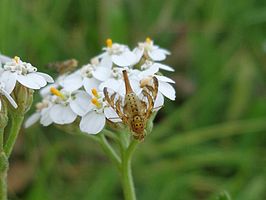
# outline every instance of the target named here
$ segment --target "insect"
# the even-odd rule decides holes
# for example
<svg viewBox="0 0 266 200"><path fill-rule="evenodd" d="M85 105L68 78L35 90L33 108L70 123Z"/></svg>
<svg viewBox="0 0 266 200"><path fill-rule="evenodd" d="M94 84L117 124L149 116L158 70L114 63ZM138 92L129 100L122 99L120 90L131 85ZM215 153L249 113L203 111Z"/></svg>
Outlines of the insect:
<svg viewBox="0 0 266 200"><path fill-rule="evenodd" d="M71 72L76 69L78 65L78 61L75 59L69 59L69 60L53 62L48 64L48 67L53 69L57 69L56 70L59 74L63 74L69 72Z"/></svg>
<svg viewBox="0 0 266 200"><path fill-rule="evenodd" d="M147 122L151 115L153 110L155 100L157 96L158 90L158 81L156 77L152 77L153 82L152 86L147 84L143 87L142 94L144 98L142 101L134 92L131 87L127 72L126 70L123 70L123 77L124 79L126 92L124 100L124 105L122 105L122 101L121 96L118 96L116 92L109 96L106 86L104 89L104 95L106 100L109 104L116 112L124 124L128 125L133 133L133 137L139 141L143 141L145 134L145 130ZM144 101L145 97L147 101Z"/></svg>

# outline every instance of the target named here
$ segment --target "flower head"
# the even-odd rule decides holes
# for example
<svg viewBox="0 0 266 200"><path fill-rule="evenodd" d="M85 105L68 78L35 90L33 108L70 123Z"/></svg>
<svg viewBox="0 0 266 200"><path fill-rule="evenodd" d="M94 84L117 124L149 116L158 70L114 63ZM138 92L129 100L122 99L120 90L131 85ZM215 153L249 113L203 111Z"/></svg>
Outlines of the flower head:
<svg viewBox="0 0 266 200"><path fill-rule="evenodd" d="M149 59L153 61L160 61L165 60L166 56L171 54L170 53L168 50L158 47L160 46L154 45L154 41L149 37L147 37L145 41L146 42L142 42L138 43L138 47L134 49L134 53L137 55L138 59L141 59L143 55L147 59Z"/></svg>
<svg viewBox="0 0 266 200"><path fill-rule="evenodd" d="M43 87L48 83L46 82L50 83L54 81L53 80L49 75L43 73L37 72L37 68L28 63L21 61L19 57L15 56L13 60L9 62L5 63L5 64L2 71L0 75L0 78L2 81L6 86L6 91L10 94L13 90L15 87L17 81L22 85L26 87L26 88L35 89L39 89Z"/></svg>

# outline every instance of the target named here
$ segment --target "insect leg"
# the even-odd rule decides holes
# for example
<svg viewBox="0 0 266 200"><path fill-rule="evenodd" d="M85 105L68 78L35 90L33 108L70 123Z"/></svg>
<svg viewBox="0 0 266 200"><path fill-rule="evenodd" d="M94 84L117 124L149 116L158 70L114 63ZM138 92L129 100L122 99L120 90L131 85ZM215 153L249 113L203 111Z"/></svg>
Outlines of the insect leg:
<svg viewBox="0 0 266 200"><path fill-rule="evenodd" d="M151 95L145 90L143 90L142 93L146 98L147 96L148 102L148 106L146 110L146 115L145 113L146 117L144 118L148 119L150 116L152 112L154 105L154 101Z"/></svg>

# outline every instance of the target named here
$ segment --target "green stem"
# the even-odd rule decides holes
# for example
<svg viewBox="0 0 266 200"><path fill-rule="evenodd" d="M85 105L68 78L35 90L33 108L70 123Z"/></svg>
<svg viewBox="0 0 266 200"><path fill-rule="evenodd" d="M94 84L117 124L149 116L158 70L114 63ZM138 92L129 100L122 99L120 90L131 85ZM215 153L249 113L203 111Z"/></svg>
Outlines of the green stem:
<svg viewBox="0 0 266 200"><path fill-rule="evenodd" d="M0 157L0 200L7 200L7 178L8 164L8 160L4 152L1 152Z"/></svg>
<svg viewBox="0 0 266 200"><path fill-rule="evenodd" d="M136 200L136 197L134 183L132 173L131 164L132 156L136 146L138 143L137 141L133 139L128 147L128 148L122 150L122 159L121 172L123 189L125 200Z"/></svg>
<svg viewBox="0 0 266 200"><path fill-rule="evenodd" d="M109 143L105 137L104 132L104 130L102 134L101 132L99 135L99 140L100 138L99 142L101 146L105 152L109 157L116 165L119 169L120 163L121 165L121 160L119 156L117 154L113 148Z"/></svg>
<svg viewBox="0 0 266 200"><path fill-rule="evenodd" d="M12 151L18 135L20 129L24 118L24 116L20 115L13 115L11 116L12 124L8 138L4 147L4 151L7 157L8 159Z"/></svg>

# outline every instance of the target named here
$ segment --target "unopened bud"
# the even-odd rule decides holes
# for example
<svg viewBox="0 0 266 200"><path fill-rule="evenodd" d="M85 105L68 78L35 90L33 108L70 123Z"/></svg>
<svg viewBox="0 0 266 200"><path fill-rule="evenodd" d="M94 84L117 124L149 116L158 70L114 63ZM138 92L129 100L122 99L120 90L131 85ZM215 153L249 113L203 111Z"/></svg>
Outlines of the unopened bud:
<svg viewBox="0 0 266 200"><path fill-rule="evenodd" d="M12 93L12 95L15 101L17 102L18 108L14 110L14 109L10 107L10 109L13 109L15 113L22 115L23 115L30 109L33 99L33 94L34 90L28 88L22 85L17 83L15 88Z"/></svg>

